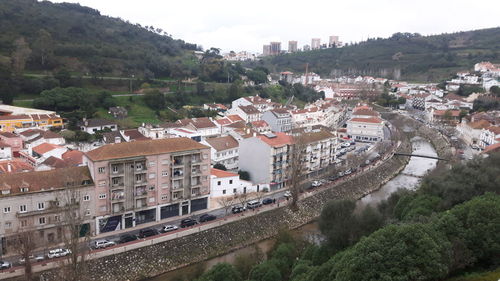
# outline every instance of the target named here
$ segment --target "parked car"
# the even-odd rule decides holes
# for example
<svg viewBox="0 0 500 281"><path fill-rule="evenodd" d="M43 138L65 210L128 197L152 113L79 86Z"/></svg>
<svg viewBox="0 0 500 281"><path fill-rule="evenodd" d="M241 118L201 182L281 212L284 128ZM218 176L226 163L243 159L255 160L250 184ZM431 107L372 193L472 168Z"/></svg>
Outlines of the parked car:
<svg viewBox="0 0 500 281"><path fill-rule="evenodd" d="M292 196L291 192L289 191L285 191L284 196L286 198L291 198Z"/></svg>
<svg viewBox="0 0 500 281"><path fill-rule="evenodd" d="M352 171L353 170L349 169L345 171L344 174L344 175L348 175L352 173Z"/></svg>
<svg viewBox="0 0 500 281"><path fill-rule="evenodd" d="M10 265L12 264L6 261L0 261L0 268L1 270L11 268L12 265Z"/></svg>
<svg viewBox="0 0 500 281"><path fill-rule="evenodd" d="M211 221L216 219L216 216L211 214L204 214L200 216L199 221L200 222L204 222Z"/></svg>
<svg viewBox="0 0 500 281"><path fill-rule="evenodd" d="M254 209L260 207L262 205L260 201L258 200L253 200L248 202L247 203L247 208L250 209Z"/></svg>
<svg viewBox="0 0 500 281"><path fill-rule="evenodd" d="M245 207L241 206L233 206L231 210L232 213L234 214L243 212L247 209Z"/></svg>
<svg viewBox="0 0 500 281"><path fill-rule="evenodd" d="M146 229L140 229L138 237L140 238L144 238L152 236L158 235L159 233L156 229L150 228Z"/></svg>
<svg viewBox="0 0 500 281"><path fill-rule="evenodd" d="M334 181L338 179L340 177L338 175L335 175L331 176L328 178L330 181Z"/></svg>
<svg viewBox="0 0 500 281"><path fill-rule="evenodd" d="M105 248L116 245L116 243L112 241L110 241L106 239L100 239L95 241L94 240L93 247L96 249L100 249Z"/></svg>
<svg viewBox="0 0 500 281"><path fill-rule="evenodd" d="M181 225L180 223L181 228L189 227L195 225L199 223L196 220L188 218L189 219L185 219L181 220Z"/></svg>
<svg viewBox="0 0 500 281"><path fill-rule="evenodd" d="M341 144L341 147L345 148L350 146L350 143L346 142L345 142Z"/></svg>
<svg viewBox="0 0 500 281"><path fill-rule="evenodd" d="M264 200L263 198L262 204L265 205L271 204L273 203L273 199L269 198L265 198Z"/></svg>
<svg viewBox="0 0 500 281"><path fill-rule="evenodd" d="M120 236L119 243L125 243L137 240L137 236L135 235L129 234L125 234Z"/></svg>
<svg viewBox="0 0 500 281"><path fill-rule="evenodd" d="M31 262L39 262L44 260L44 256L43 255L39 255L35 256L34 255L30 255L29 258ZM19 260L19 264L23 265L24 263L25 265L25 260L24 258L20 258Z"/></svg>
<svg viewBox="0 0 500 281"><path fill-rule="evenodd" d="M178 227L174 225L167 225L163 226L160 232L164 233L176 230L178 229Z"/></svg>
<svg viewBox="0 0 500 281"><path fill-rule="evenodd" d="M50 250L48 254L47 253L47 257L51 259L53 258L57 258L66 256L70 254L71 254L71 250L67 249L60 248L56 249Z"/></svg>
<svg viewBox="0 0 500 281"><path fill-rule="evenodd" d="M311 186L314 187L318 187L322 185L322 183L320 181L316 180L315 180L311 182Z"/></svg>

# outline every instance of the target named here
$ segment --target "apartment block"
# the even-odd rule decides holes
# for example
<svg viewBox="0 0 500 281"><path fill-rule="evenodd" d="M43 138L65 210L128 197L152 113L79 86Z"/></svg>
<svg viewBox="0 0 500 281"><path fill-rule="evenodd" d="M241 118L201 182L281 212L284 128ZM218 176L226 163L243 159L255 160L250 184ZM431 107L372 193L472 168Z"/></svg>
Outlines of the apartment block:
<svg viewBox="0 0 500 281"><path fill-rule="evenodd" d="M96 186L96 232L99 233L134 227L141 224L189 214L193 212L208 208L210 189L210 147L201 144L189 138L170 138L136 142L109 144L86 153L83 162L88 165Z"/></svg>
<svg viewBox="0 0 500 281"><path fill-rule="evenodd" d="M48 245L63 242L64 235L68 233L67 226L69 222L81 224L81 236L94 233L94 204L95 198L94 191L95 187L92 180L89 169L85 167L71 167L45 171L34 171L0 174L0 219L1 254L9 253L12 249L12 236L20 232L32 232L37 245Z"/></svg>
<svg viewBox="0 0 500 281"><path fill-rule="evenodd" d="M276 190L285 187L289 178L288 174L289 158L292 148L292 137L281 132L269 133L240 140L239 162L240 170L249 172L251 181L255 184L269 184L271 190Z"/></svg>

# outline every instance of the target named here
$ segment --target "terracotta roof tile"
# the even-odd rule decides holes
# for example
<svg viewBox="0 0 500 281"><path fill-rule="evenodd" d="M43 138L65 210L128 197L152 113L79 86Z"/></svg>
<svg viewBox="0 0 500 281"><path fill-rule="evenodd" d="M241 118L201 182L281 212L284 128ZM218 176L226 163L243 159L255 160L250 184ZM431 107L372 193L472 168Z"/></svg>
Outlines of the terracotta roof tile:
<svg viewBox="0 0 500 281"><path fill-rule="evenodd" d="M20 173L14 173L0 174L0 188L3 190L10 190L10 195L0 195L2 197L19 194L21 193L20 189L21 185L28 188L28 192L33 192L45 190L68 188L69 187L87 186L92 185L92 178L87 166L83 167L73 167L49 170L50 171L36 171Z"/></svg>
<svg viewBox="0 0 500 281"><path fill-rule="evenodd" d="M353 118L349 120L355 122L374 123L382 123L383 121L383 120L377 117L372 117L368 118Z"/></svg>
<svg viewBox="0 0 500 281"><path fill-rule="evenodd" d="M231 136L223 136L225 137L207 138L205 141L212 147L217 151L220 151L224 150L237 148L239 145L238 141Z"/></svg>
<svg viewBox="0 0 500 281"><path fill-rule="evenodd" d="M62 159L66 162L71 166L77 166L83 163L83 157L84 153L78 150L69 150L62 154Z"/></svg>
<svg viewBox="0 0 500 281"><path fill-rule="evenodd" d="M150 140L150 138L146 137L136 129L130 129L128 130L124 130L123 134L129 137L131 141L137 141Z"/></svg>
<svg viewBox="0 0 500 281"><path fill-rule="evenodd" d="M274 133L275 137L273 137L269 138L268 136L264 135L258 135L257 137L269 145L275 147L280 147L286 145L290 145L294 142L292 136L286 134L286 133L281 132L278 132Z"/></svg>
<svg viewBox="0 0 500 281"><path fill-rule="evenodd" d="M9 163L10 165L10 173L24 172L29 171L33 171L34 167L23 161L22 160L14 159L15 160L10 160L0 161L0 173L9 173Z"/></svg>
<svg viewBox="0 0 500 281"><path fill-rule="evenodd" d="M166 139L148 140L143 141L111 144L106 145L85 153L87 157L94 161L102 161L106 160L124 158L142 156L161 154L175 152L190 150L204 149L208 147L197 142L189 138L170 138Z"/></svg>
<svg viewBox="0 0 500 281"><path fill-rule="evenodd" d="M238 177L240 176L236 173L234 173L218 169L212 168L211 169L211 175L218 177L216 178L233 177Z"/></svg>
<svg viewBox="0 0 500 281"><path fill-rule="evenodd" d="M232 115L228 115L227 118L233 122L244 121L244 119L243 119L238 115L234 114Z"/></svg>
<svg viewBox="0 0 500 281"><path fill-rule="evenodd" d="M55 144L47 143L43 143L39 145L34 147L33 148L32 150L37 153L37 154L42 155L48 152L49 151L60 148L64 148L65 147L61 146Z"/></svg>
<svg viewBox="0 0 500 281"><path fill-rule="evenodd" d="M239 106L239 107L244 113L249 114L259 114L260 112L259 110L252 105L247 105L249 106Z"/></svg>

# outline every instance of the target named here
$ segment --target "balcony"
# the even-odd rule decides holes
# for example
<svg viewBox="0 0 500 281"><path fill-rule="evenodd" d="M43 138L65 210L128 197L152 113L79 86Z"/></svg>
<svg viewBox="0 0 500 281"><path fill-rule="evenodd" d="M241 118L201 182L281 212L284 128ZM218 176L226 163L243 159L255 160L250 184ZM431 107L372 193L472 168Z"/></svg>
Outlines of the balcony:
<svg viewBox="0 0 500 281"><path fill-rule="evenodd" d="M177 166L184 165L184 162L183 157L174 157L173 161L172 161L174 166Z"/></svg>
<svg viewBox="0 0 500 281"><path fill-rule="evenodd" d="M134 193L135 197L142 197L147 196L147 192L146 187L141 187L143 188L136 188L135 192Z"/></svg>
<svg viewBox="0 0 500 281"><path fill-rule="evenodd" d="M136 202L135 207L138 208L146 207L147 205L146 199L140 199L136 200Z"/></svg>
<svg viewBox="0 0 500 281"><path fill-rule="evenodd" d="M183 169L174 169L173 174L172 172L172 177L175 178L179 178L184 176L184 172Z"/></svg>

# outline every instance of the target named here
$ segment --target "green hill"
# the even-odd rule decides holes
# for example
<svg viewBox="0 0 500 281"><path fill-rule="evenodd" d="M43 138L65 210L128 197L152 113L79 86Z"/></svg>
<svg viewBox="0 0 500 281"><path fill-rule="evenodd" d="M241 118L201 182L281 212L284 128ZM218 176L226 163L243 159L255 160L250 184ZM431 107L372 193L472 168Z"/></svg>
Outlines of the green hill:
<svg viewBox="0 0 500 281"><path fill-rule="evenodd" d="M197 62L191 51L198 49L196 45L173 39L163 30L130 23L121 19L101 15L99 11L76 4L64 3L38 2L34 0L1 0L0 5L0 62L4 65L12 65L13 71L32 72L53 72L63 68L77 75L112 76L129 77L130 75L155 77L190 76L196 72Z"/></svg>
<svg viewBox="0 0 500 281"><path fill-rule="evenodd" d="M500 62L500 27L487 29L429 36L422 36L418 34L398 33L387 39L378 38L340 48L335 48L281 55L266 59L266 65L276 71L290 70L296 72L304 72L306 63L309 63L309 70L324 75L367 75L415 81L439 81L452 75L457 71L471 68L476 62L488 60L494 62Z"/></svg>

